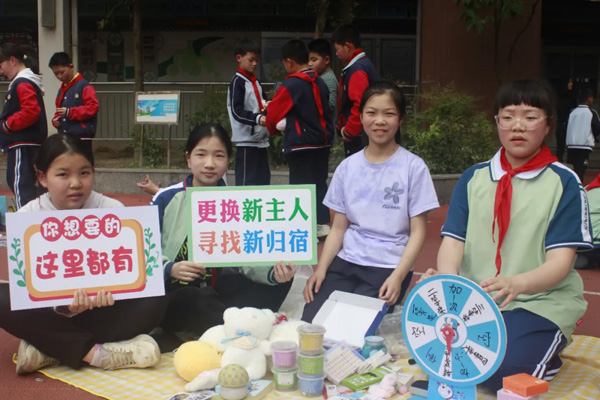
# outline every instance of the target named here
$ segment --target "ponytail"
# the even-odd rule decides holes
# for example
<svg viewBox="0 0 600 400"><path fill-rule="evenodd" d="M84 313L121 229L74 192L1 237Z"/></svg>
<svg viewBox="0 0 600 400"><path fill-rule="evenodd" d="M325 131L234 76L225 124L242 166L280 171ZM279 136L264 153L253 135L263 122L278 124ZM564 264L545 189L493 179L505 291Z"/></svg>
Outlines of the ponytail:
<svg viewBox="0 0 600 400"><path fill-rule="evenodd" d="M0 48L0 61L8 60L11 57L13 57L25 65L26 67L31 69L35 74L39 74L39 63L37 59L37 55L35 51L31 46L25 45L18 45L14 43L4 43Z"/></svg>

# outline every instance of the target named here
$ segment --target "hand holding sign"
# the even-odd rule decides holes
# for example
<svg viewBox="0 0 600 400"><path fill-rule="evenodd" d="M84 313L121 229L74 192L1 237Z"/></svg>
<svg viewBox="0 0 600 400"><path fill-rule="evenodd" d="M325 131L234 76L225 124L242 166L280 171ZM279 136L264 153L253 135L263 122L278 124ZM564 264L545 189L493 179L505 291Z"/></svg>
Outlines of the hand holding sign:
<svg viewBox="0 0 600 400"><path fill-rule="evenodd" d="M181 262L174 263L170 275L174 278L183 281L187 282L191 282L198 278L202 275L206 274L206 269L203 265L196 263L188 261L179 261Z"/></svg>

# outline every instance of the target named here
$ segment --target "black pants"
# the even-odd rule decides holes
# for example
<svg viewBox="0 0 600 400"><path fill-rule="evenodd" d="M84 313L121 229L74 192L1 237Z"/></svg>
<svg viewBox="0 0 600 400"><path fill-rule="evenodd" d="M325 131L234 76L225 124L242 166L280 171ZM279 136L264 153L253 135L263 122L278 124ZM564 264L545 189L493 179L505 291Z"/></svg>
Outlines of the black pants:
<svg viewBox="0 0 600 400"><path fill-rule="evenodd" d="M321 286L319 292L314 294L314 301L305 305L302 317L302 321L311 322L323 304L335 290L363 295L371 297L378 298L380 288L394 270L393 268L383 268L362 266L348 262L336 256L328 269L326 277ZM404 298L413 275L411 270L405 278L401 286L401 292L396 303L399 304ZM387 312L391 312L394 308L390 308Z"/></svg>
<svg viewBox="0 0 600 400"><path fill-rule="evenodd" d="M328 224L330 221L330 214L329 209L322 203L327 191L328 166L329 162L330 147L325 148L295 151L286 154L289 167L289 182L291 185L296 184L316 184L317 224Z"/></svg>
<svg viewBox="0 0 600 400"><path fill-rule="evenodd" d="M563 163L563 156L565 152L566 144L566 127L564 123L560 123L556 128L556 155L559 162Z"/></svg>
<svg viewBox="0 0 600 400"><path fill-rule="evenodd" d="M349 142L344 142L344 149L345 159L352 155L362 150L366 146L365 134L362 132L351 141Z"/></svg>
<svg viewBox="0 0 600 400"><path fill-rule="evenodd" d="M163 353L171 351L183 342L173 334L176 332L184 332L200 337L205 331L214 326L223 324L223 312L230 307L244 308L242 307L267 308L275 312L280 308L291 287L292 281L274 286L253 282L241 273L221 274L214 288L189 285L176 288L166 293L169 300L167 313L161 325L165 332L161 334L153 335Z"/></svg>
<svg viewBox="0 0 600 400"><path fill-rule="evenodd" d="M580 180L583 183L584 176L588 166L588 162L591 151L584 149L568 149L568 158Z"/></svg>
<svg viewBox="0 0 600 400"><path fill-rule="evenodd" d="M20 208L32 200L36 198L36 176L34 166L34 162L38 152L39 146L23 146L9 149L7 155L7 166L6 177L8 186L14 194L17 208Z"/></svg>
<svg viewBox="0 0 600 400"><path fill-rule="evenodd" d="M269 166L267 148L263 148L242 146L236 146L235 169L235 176L236 186L270 185L270 179L271 175Z"/></svg>
<svg viewBox="0 0 600 400"><path fill-rule="evenodd" d="M85 364L82 360L95 344L100 344L130 339L142 333L148 333L162 321L166 308L166 300L164 296L125 300L117 300L113 306L93 309L70 318L58 314L51 308L11 311L10 306L9 284L0 284L0 326L9 333L19 338L26 340L43 353L58 360L62 363L76 370Z"/></svg>

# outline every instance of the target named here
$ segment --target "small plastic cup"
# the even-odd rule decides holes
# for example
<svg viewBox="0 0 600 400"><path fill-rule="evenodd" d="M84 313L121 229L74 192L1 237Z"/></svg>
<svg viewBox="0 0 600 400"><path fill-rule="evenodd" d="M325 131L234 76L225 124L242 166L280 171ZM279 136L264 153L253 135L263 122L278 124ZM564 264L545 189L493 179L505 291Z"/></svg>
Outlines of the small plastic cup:
<svg viewBox="0 0 600 400"><path fill-rule="evenodd" d="M301 373L298 373L298 376L300 391L303 397L318 397L322 396L323 392L325 374L317 375L305 375Z"/></svg>
<svg viewBox="0 0 600 400"><path fill-rule="evenodd" d="M307 324L305 325L300 325L297 329L299 336L300 351L306 354L316 354L322 352L323 339L325 331L325 329L323 326L314 324Z"/></svg>
<svg viewBox="0 0 600 400"><path fill-rule="evenodd" d="M323 374L324 366L324 359L325 351L321 351L320 353L314 354L309 355L301 353L299 356L300 372L306 375L319 375Z"/></svg>
<svg viewBox="0 0 600 400"><path fill-rule="evenodd" d="M278 367L292 367L296 365L297 344L292 341L274 341L271 346L272 350L273 364Z"/></svg>
<svg viewBox="0 0 600 400"><path fill-rule="evenodd" d="M293 391L297 390L298 382L298 369L294 367L295 368L279 368L274 366L271 371L272 371L274 380L275 388L278 391Z"/></svg>

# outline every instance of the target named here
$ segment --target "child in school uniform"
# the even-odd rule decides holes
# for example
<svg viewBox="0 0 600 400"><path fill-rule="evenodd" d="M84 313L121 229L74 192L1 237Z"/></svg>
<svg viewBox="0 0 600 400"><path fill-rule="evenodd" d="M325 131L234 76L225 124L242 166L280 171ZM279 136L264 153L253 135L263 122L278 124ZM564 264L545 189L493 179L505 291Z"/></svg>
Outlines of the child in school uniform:
<svg viewBox="0 0 600 400"><path fill-rule="evenodd" d="M401 90L390 82L377 82L364 92L359 109L363 128L368 138L368 146L363 150L345 159L337 168L324 201L325 205L335 212L331 231L326 240L314 274L307 280L304 291L304 297L307 303L301 319L310 323L333 291L338 290L383 299L391 307L402 301L412 277L414 263L424 244L427 222L427 213L439 206L433 183L428 169L423 160L400 146L400 125L405 114L405 100Z"/></svg>
<svg viewBox="0 0 600 400"><path fill-rule="evenodd" d="M1 73L11 81L5 96L4 106L0 116L0 148L7 153L7 160L6 179L9 187L14 194L17 208L20 208L36 197L34 161L40 145L47 138L47 127L45 110L43 98L44 90L38 64L34 53L29 47L17 45L13 43L4 43L0 48L0 65Z"/></svg>
<svg viewBox="0 0 600 400"><path fill-rule="evenodd" d="M342 71L339 83L338 100L338 114L336 124L336 129L344 142L345 158L363 149L364 145L362 127L360 118L359 105L364 91L379 78L374 65L361 48L360 33L357 28L351 25L341 25L333 32L332 37L336 54L345 66Z"/></svg>
<svg viewBox="0 0 600 400"><path fill-rule="evenodd" d="M334 73L331 67L331 61L332 51L331 44L327 40L320 38L312 40L308 45L309 55L308 66L318 74L325 82L329 90L329 102L328 102L332 120L335 118L337 108L338 86L338 82Z"/></svg>
<svg viewBox="0 0 600 400"><path fill-rule="evenodd" d="M18 374L33 372L50 365L61 363L75 369L88 365L108 370L127 368L144 368L158 365L161 357L157 343L146 334L159 324L166 310L166 301L164 296L114 301L112 293L101 291L93 299L83 290L76 291L70 306L11 311L9 284L0 284L0 327L15 336L22 339L19 346L16 370ZM94 173L93 154L77 137L63 134L56 134L47 139L41 147L36 162L39 182L48 191L21 208L19 212L123 207L121 203L92 190Z"/></svg>
<svg viewBox="0 0 600 400"><path fill-rule="evenodd" d="M64 133L76 136L82 140L86 146L92 147L92 139L95 137L97 125L97 115L99 110L99 106L95 90L89 83L80 73L75 71L71 58L66 52L58 52L53 54L49 61L49 66L58 80L62 82L55 101L56 111L52 120L53 126L57 129L59 133Z"/></svg>
<svg viewBox="0 0 600 400"><path fill-rule="evenodd" d="M281 51L281 60L288 75L268 106L266 125L270 134L275 135L279 133L277 126L280 121L285 121L283 145L283 151L289 164L289 184L315 184L317 205L317 236L322 237L328 235L330 218L329 209L322 204L327 188L329 154L334 135L334 129L328 104L329 92L325 83L314 70L308 68L309 54L306 46L302 41L295 39L283 44Z"/></svg>
<svg viewBox="0 0 600 400"><path fill-rule="evenodd" d="M269 135L265 126L266 119L264 113L267 103L265 95L260 82L255 75L260 56L260 48L253 40L243 39L235 45L234 52L238 68L229 86L227 96L227 107L232 130L232 139L236 146L235 171L236 186L261 185L269 185L271 176L268 159Z"/></svg>
<svg viewBox="0 0 600 400"><path fill-rule="evenodd" d="M528 373L540 379L552 380L563 365L559 354L571 340L571 334L588 307L583 295L583 282L573 266L576 248L592 248L588 207L585 193L573 171L560 164L544 144L545 137L553 132L556 124L556 105L552 89L545 83L533 80L519 80L501 87L494 108L501 148L490 161L475 165L465 171L456 185L442 231L443 240L438 254L437 270L428 270L422 279L437 274L459 274L480 284L483 290L491 295L501 309L507 332L507 350L502 365L483 385L494 391L502 388L502 377L520 373Z"/></svg>

